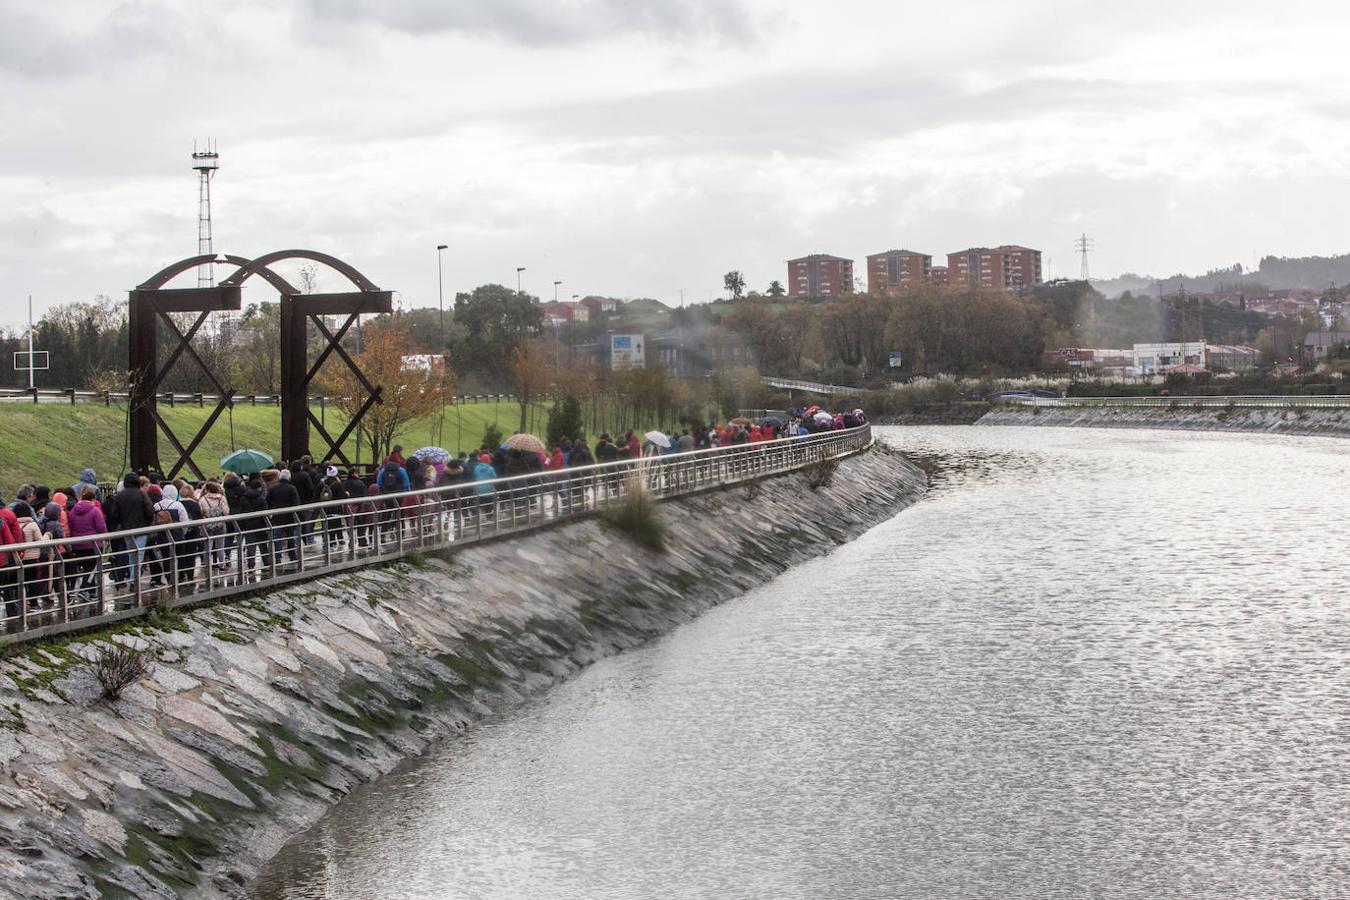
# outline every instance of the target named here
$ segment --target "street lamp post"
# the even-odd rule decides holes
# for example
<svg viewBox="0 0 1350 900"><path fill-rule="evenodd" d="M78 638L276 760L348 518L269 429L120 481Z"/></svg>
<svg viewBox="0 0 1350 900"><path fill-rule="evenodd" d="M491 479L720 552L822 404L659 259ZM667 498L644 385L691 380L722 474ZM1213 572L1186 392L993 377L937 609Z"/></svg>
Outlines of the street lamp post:
<svg viewBox="0 0 1350 900"><path fill-rule="evenodd" d="M443 268L442 264L443 252L449 246L442 244L436 247L438 254L438 297L439 319L439 335L440 345L443 353L445 345L445 330L443 296Z"/></svg>
<svg viewBox="0 0 1350 900"><path fill-rule="evenodd" d="M516 267L517 283L517 292L518 296L522 294L521 283L521 273L526 270L526 267L520 266Z"/></svg>
<svg viewBox="0 0 1350 900"><path fill-rule="evenodd" d="M555 280L553 283L554 291L554 302L557 303L558 301L558 288L563 282L559 280Z"/></svg>

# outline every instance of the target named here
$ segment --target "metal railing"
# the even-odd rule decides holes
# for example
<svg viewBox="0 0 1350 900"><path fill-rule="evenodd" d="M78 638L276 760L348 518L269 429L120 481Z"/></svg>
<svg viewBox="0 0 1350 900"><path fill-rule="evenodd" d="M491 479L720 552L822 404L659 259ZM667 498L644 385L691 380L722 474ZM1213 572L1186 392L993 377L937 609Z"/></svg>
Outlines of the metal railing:
<svg viewBox="0 0 1350 900"><path fill-rule="evenodd" d="M1043 407L1116 408L1144 407L1157 408L1245 408L1350 409L1350 395L1219 395L1215 396L1150 396L1128 397L1072 397L1050 398L1030 396L1001 397L999 402L1006 404Z"/></svg>
<svg viewBox="0 0 1350 900"><path fill-rule="evenodd" d="M108 406L130 402L129 392L72 389L36 388L0 388L0 402L83 404L100 404ZM175 392L160 392L155 395L158 402L174 407L179 405L203 407L218 402L218 395L209 393ZM514 394L467 394L451 397L450 404L471 404L489 402L517 402ZM233 406L280 406L281 398L278 394L248 395L239 394L233 397ZM321 406L333 402L333 398L316 395L308 398L309 404Z"/></svg>
<svg viewBox="0 0 1350 900"><path fill-rule="evenodd" d="M860 389L843 385L827 384L768 376L763 376L761 380L765 385L785 390L797 390L826 395L848 393L855 393Z"/></svg>
<svg viewBox="0 0 1350 900"><path fill-rule="evenodd" d="M803 468L865 449L872 441L870 427L864 427L757 443L736 445L389 494L381 494L99 534L0 546L0 593L4 605L2 646L143 615L153 608L179 607L399 558L408 554L472 544L589 515L626 496L637 479L659 500Z"/></svg>

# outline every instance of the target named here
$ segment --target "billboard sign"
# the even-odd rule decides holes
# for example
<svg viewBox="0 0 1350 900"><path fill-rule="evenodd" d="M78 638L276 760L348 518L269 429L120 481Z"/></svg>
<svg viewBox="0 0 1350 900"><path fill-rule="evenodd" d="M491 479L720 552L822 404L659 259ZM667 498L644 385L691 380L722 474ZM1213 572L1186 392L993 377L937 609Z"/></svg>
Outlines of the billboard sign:
<svg viewBox="0 0 1350 900"><path fill-rule="evenodd" d="M632 368L645 368L645 362L644 339L643 335L616 335L611 335L611 365L613 369Z"/></svg>
<svg viewBox="0 0 1350 900"><path fill-rule="evenodd" d="M401 360L401 371L428 371L440 374L445 372L445 355L417 354L419 355L402 355Z"/></svg>
<svg viewBox="0 0 1350 900"><path fill-rule="evenodd" d="M888 355L889 367L894 368L898 368L902 366L902 352L890 352Z"/></svg>
<svg viewBox="0 0 1350 900"><path fill-rule="evenodd" d="M49 369L48 351L40 350L38 351L15 351L13 355L13 366L16 371L37 370L45 370Z"/></svg>

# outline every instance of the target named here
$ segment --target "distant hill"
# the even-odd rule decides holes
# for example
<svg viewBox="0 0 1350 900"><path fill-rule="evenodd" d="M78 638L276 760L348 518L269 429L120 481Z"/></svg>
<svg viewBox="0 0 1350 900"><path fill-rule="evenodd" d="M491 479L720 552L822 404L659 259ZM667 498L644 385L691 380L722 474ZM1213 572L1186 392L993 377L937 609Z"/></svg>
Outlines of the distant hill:
<svg viewBox="0 0 1350 900"><path fill-rule="evenodd" d="M1322 289L1334 284L1343 286L1350 283L1350 254L1328 257L1304 257L1292 258L1269 256L1262 258L1256 271L1244 270L1240 263L1228 268L1211 270L1203 275L1188 275L1176 274L1163 278L1127 273L1113 279L1094 279L1091 284L1106 297L1116 297L1127 291L1136 294L1157 293L1160 283L1164 294L1176 293L1183 285L1189 292L1208 293L1241 290L1251 293L1260 291L1295 289Z"/></svg>

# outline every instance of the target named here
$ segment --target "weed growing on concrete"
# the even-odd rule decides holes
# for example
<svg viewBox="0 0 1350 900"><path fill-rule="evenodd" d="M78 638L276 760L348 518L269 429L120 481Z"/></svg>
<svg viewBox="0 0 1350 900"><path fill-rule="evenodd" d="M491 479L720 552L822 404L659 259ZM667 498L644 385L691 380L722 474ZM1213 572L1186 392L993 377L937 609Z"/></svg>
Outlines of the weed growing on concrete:
<svg viewBox="0 0 1350 900"><path fill-rule="evenodd" d="M658 517L656 500L640 470L626 478L623 496L606 507L602 518L613 527L626 534L638 545L654 552L663 552L665 548L666 530L665 524Z"/></svg>
<svg viewBox="0 0 1350 900"><path fill-rule="evenodd" d="M104 696L109 699L117 699L124 689L144 677L150 674L152 666L147 655L143 652L118 644L106 644L101 646L94 661L94 673L103 688Z"/></svg>
<svg viewBox="0 0 1350 900"><path fill-rule="evenodd" d="M829 486L839 465L839 459L824 459L807 466L804 470L808 485L813 491Z"/></svg>

